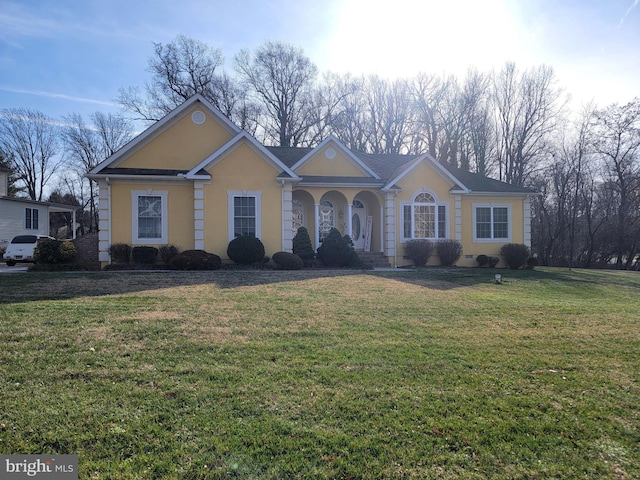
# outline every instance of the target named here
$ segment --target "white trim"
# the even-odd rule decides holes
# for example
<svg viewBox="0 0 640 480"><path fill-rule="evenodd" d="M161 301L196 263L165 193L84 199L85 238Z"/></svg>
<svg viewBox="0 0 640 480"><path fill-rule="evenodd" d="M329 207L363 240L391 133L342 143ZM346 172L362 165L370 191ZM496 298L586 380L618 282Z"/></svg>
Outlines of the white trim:
<svg viewBox="0 0 640 480"><path fill-rule="evenodd" d="M229 242L235 238L234 229L235 231L234 202L234 198L239 197L255 197L255 237L259 239L261 238L261 203L262 191L249 191L243 190L241 191L227 191L228 201L228 238Z"/></svg>
<svg viewBox="0 0 640 480"><path fill-rule="evenodd" d="M510 243L512 240L512 204L496 203L472 203L472 219L473 239L473 243ZM491 208L491 238L477 238L477 227L476 216L478 208ZM493 216L495 208L507 208L507 216L508 238L493 238L493 227L494 225Z"/></svg>
<svg viewBox="0 0 640 480"><path fill-rule="evenodd" d="M164 245L168 244L168 191L161 191L148 189L146 190L131 190L131 196L132 202L131 206L132 224L132 245ZM161 197L161 238L146 238L138 236L138 198L142 196L157 196Z"/></svg>

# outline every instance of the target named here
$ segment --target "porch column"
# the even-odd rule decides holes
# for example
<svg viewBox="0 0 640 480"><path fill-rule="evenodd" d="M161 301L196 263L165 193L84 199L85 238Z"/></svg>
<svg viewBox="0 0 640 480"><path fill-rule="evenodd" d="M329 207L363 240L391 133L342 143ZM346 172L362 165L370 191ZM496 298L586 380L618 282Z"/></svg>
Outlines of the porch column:
<svg viewBox="0 0 640 480"><path fill-rule="evenodd" d="M462 241L462 216L461 199L461 195L454 195L454 239L458 241Z"/></svg>
<svg viewBox="0 0 640 480"><path fill-rule="evenodd" d="M384 210L384 208L381 204L379 211L379 215L380 235L380 251L385 254L385 246L384 242L385 236Z"/></svg>
<svg viewBox="0 0 640 480"><path fill-rule="evenodd" d="M386 232L385 244L384 245L386 256L394 259L394 266L397 266L396 255L396 217L395 198L396 194L393 192L387 192L385 196L385 219L384 228Z"/></svg>
<svg viewBox="0 0 640 480"><path fill-rule="evenodd" d="M99 246L99 251L98 253L100 262L109 262L110 264L111 258L109 252L109 248L111 244L111 209L110 186L106 179L101 179L99 182L98 214L99 222L98 230Z"/></svg>
<svg viewBox="0 0 640 480"><path fill-rule="evenodd" d="M315 203L314 208L315 223L314 240L315 247L316 251L318 249L320 245L319 240L319 209L320 205Z"/></svg>
<svg viewBox="0 0 640 480"><path fill-rule="evenodd" d="M283 182L282 189L282 251L293 252L293 225L292 188L291 183Z"/></svg>
<svg viewBox="0 0 640 480"><path fill-rule="evenodd" d="M524 235L523 242L526 246L531 247L531 200L528 196L523 203L524 213L523 211L524 227Z"/></svg>
<svg viewBox="0 0 640 480"><path fill-rule="evenodd" d="M347 217L346 228L347 232L344 232L351 237L353 231L352 228L352 210L353 206L350 202L347 206Z"/></svg>
<svg viewBox="0 0 640 480"><path fill-rule="evenodd" d="M77 227L76 220L76 211L77 210L73 209L72 214L72 238L75 240L77 238L76 231Z"/></svg>
<svg viewBox="0 0 640 480"><path fill-rule="evenodd" d="M195 181L194 184L194 249L199 250L205 250L205 236L204 213L204 186L205 182L199 181Z"/></svg>

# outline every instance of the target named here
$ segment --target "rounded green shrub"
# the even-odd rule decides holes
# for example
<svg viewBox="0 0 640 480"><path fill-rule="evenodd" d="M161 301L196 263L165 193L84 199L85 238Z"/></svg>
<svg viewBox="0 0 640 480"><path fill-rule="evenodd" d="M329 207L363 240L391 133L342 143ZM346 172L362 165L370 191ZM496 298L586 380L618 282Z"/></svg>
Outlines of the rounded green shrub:
<svg viewBox="0 0 640 480"><path fill-rule="evenodd" d="M129 264L131 259L131 251L132 249L130 245L122 243L116 243L109 246L109 251L111 258L114 263L125 264Z"/></svg>
<svg viewBox="0 0 640 480"><path fill-rule="evenodd" d="M275 263L280 270L299 270L303 268L304 264L302 259L297 254L288 252L281 251L273 254L272 258Z"/></svg>
<svg viewBox="0 0 640 480"><path fill-rule="evenodd" d="M485 267L487 266L489 262L489 258L487 255L481 254L476 257L476 262L478 263L479 267Z"/></svg>
<svg viewBox="0 0 640 480"><path fill-rule="evenodd" d="M336 228L332 228L320 247L318 248L317 255L318 259L325 265L331 267L344 267L349 265L357 255L353 249L350 239L347 241Z"/></svg>
<svg viewBox="0 0 640 480"><path fill-rule="evenodd" d="M227 250L228 257L235 263L242 265L249 265L262 262L265 256L265 249L263 243L256 237L248 235L235 237L229 244Z"/></svg>
<svg viewBox="0 0 640 480"><path fill-rule="evenodd" d="M425 266L429 258L433 252L433 243L425 239L414 239L406 242L404 248L404 255L413 261L414 266L419 267Z"/></svg>
<svg viewBox="0 0 640 480"><path fill-rule="evenodd" d="M221 258L214 254L201 250L187 250L177 254L170 259L168 264L171 270L219 270L221 267Z"/></svg>
<svg viewBox="0 0 640 480"><path fill-rule="evenodd" d="M439 256L441 265L446 266L452 266L455 264L462 254L462 245L459 241L450 239L444 239L446 240L441 240L436 244L436 248L438 256Z"/></svg>
<svg viewBox="0 0 640 480"><path fill-rule="evenodd" d="M34 252L34 258L37 263L52 264L61 264L73 262L77 252L75 247L70 241L52 240L46 240L37 246Z"/></svg>
<svg viewBox="0 0 640 480"><path fill-rule="evenodd" d="M519 269L526 265L527 261L531 257L529 247L523 244L510 243L502 246L500 252L510 269Z"/></svg>
<svg viewBox="0 0 640 480"><path fill-rule="evenodd" d="M158 249L154 247L150 246L137 246L132 249L131 253L131 257L134 264L151 265L155 264L158 254Z"/></svg>

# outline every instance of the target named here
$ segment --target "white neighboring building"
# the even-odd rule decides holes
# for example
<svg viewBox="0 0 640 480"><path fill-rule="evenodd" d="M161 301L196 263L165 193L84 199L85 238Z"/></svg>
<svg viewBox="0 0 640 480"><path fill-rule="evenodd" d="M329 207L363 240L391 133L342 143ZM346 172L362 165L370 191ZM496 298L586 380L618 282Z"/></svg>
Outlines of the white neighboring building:
<svg viewBox="0 0 640 480"><path fill-rule="evenodd" d="M12 197L7 196L8 192L8 177L9 169L0 164L0 251L4 251L6 247L13 237L24 234L43 235L50 235L49 228L49 219L50 213L73 213L73 238L75 238L76 212L77 207L46 202L40 202L29 199Z"/></svg>

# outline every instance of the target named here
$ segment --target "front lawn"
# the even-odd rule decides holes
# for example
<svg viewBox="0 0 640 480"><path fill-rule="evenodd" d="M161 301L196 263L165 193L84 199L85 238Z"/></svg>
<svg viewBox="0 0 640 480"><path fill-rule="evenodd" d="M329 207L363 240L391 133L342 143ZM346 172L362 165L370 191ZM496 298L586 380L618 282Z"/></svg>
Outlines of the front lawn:
<svg viewBox="0 0 640 480"><path fill-rule="evenodd" d="M0 452L7 454L78 454L81 479L220 479L225 478L460 479L566 478L640 479L640 277L639 273L568 270L503 271L503 285L493 283L493 271L482 269L423 269L391 272L164 272L36 273L0 275Z"/></svg>

